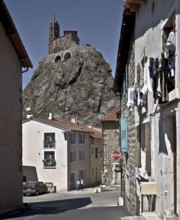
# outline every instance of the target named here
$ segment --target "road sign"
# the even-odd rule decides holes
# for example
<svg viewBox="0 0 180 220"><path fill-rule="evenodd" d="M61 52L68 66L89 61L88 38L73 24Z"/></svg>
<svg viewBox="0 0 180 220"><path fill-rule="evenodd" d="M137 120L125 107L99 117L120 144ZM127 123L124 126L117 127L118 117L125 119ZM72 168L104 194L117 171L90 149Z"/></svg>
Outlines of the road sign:
<svg viewBox="0 0 180 220"><path fill-rule="evenodd" d="M114 150L111 155L112 157L112 159L117 160L119 160L121 158L121 154L120 151L116 150Z"/></svg>

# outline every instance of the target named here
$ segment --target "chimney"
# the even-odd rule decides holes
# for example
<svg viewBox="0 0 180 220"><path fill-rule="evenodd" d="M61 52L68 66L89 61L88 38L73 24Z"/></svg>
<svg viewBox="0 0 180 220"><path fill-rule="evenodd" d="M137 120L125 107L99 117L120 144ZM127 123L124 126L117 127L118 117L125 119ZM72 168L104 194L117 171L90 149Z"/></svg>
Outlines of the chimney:
<svg viewBox="0 0 180 220"><path fill-rule="evenodd" d="M53 113L49 113L49 115L48 119L51 120L53 119L52 114Z"/></svg>
<svg viewBox="0 0 180 220"><path fill-rule="evenodd" d="M78 124L77 118L77 114L75 117L71 118L71 122L75 123L73 124Z"/></svg>

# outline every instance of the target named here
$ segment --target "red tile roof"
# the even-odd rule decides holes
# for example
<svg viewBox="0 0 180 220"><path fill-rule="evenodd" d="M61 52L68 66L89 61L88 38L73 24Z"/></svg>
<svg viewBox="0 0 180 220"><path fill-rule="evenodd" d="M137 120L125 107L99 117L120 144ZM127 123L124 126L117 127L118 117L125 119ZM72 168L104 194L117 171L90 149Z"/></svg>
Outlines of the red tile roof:
<svg viewBox="0 0 180 220"><path fill-rule="evenodd" d="M102 123L104 121L118 121L118 113L120 113L120 107L118 106L116 106L113 110L106 115L101 119Z"/></svg>
<svg viewBox="0 0 180 220"><path fill-rule="evenodd" d="M98 128L93 127L89 127L88 125L88 128L92 130L92 132L91 137L99 139L102 138L102 130Z"/></svg>
<svg viewBox="0 0 180 220"><path fill-rule="evenodd" d="M25 123L32 120L49 125L49 126L53 126L64 130L74 131L81 132L85 132L92 133L92 137L93 136L96 138L100 138L101 136L101 131L96 128L90 127L83 125L74 123L68 120L57 118L51 119L53 120L47 119L33 118L33 117L24 121L23 123Z"/></svg>

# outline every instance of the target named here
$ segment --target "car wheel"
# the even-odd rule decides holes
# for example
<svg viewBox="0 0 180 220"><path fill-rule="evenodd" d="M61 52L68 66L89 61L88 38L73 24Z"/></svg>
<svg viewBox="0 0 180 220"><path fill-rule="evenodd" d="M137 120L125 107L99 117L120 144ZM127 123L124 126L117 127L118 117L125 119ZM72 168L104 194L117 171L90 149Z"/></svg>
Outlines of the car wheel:
<svg viewBox="0 0 180 220"><path fill-rule="evenodd" d="M39 192L37 190L35 194L37 197L39 194Z"/></svg>

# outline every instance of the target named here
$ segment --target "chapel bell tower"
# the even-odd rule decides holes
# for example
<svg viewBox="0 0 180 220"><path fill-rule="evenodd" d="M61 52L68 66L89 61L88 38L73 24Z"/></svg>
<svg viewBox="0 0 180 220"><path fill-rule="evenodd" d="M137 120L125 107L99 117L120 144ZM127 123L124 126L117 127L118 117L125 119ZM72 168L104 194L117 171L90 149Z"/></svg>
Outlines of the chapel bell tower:
<svg viewBox="0 0 180 220"><path fill-rule="evenodd" d="M61 36L59 35L60 31L60 27L55 17L56 16L54 16L50 24L49 29L49 54L53 53L52 52L53 46L52 42Z"/></svg>

